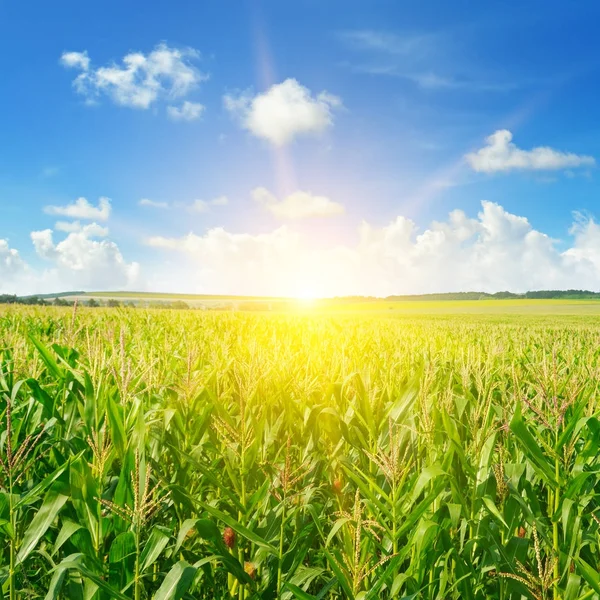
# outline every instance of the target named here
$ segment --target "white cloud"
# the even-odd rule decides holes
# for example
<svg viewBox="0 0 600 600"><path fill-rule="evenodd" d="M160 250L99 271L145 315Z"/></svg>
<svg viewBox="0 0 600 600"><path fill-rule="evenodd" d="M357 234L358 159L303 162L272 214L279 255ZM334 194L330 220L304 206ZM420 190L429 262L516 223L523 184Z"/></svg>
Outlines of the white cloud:
<svg viewBox="0 0 600 600"><path fill-rule="evenodd" d="M481 210L475 219L458 210L452 211L444 222L435 222L422 232L410 219L400 216L382 228L366 223L361 224L357 243L352 245L332 245L311 235L305 235L284 226L265 234L232 233L220 228L208 230L203 236L191 233L181 238L153 237L146 241L150 246L178 252L189 260L178 275L170 268L171 283L177 277L180 287L192 292L294 296L308 292L326 296L359 294L384 296L396 294L454 291L523 291L539 289L600 288L600 226L594 220L578 220L572 230L573 237L568 250L560 251L555 240L533 228L525 217L512 214L493 202L482 202ZM190 280L196 282L192 290L189 286Z"/></svg>
<svg viewBox="0 0 600 600"><path fill-rule="evenodd" d="M505 172L511 170L557 170L595 165L595 159L590 156L561 152L549 147L536 147L530 150L524 150L517 147L512 141L512 133L507 130L498 130L486 139L486 145L477 151L466 155L466 160L473 170L486 173Z"/></svg>
<svg viewBox="0 0 600 600"><path fill-rule="evenodd" d="M192 204L188 206L189 210L193 212L204 213L209 212L213 206L226 206L229 202L228 197L223 195L207 201L200 199L196 199Z"/></svg>
<svg viewBox="0 0 600 600"><path fill-rule="evenodd" d="M52 267L44 271L40 277L41 281L45 287L57 290L83 289L87 290L122 289L135 287L139 281L140 269L136 262L127 263L116 244L109 240L97 240L93 239L103 233L97 224L91 224L82 227L80 231L70 233L62 241L54 243L52 229L31 232L31 238L38 256L52 263Z"/></svg>
<svg viewBox="0 0 600 600"><path fill-rule="evenodd" d="M90 64L90 60L88 55L86 50L86 52L64 52L61 57L61 62L65 67L70 68L76 68L85 71L89 69Z"/></svg>
<svg viewBox="0 0 600 600"><path fill-rule="evenodd" d="M184 97L201 82L207 79L207 75L202 73L191 62L199 58L199 53L192 48L178 49L169 47L164 42L156 46L150 53L132 52L123 57L121 66L115 63L94 69L90 67L90 60L86 52L64 52L60 60L64 66L82 71L73 82L76 91L85 97L87 101L94 103L103 94L119 105L139 109L148 109L163 97L171 100Z"/></svg>
<svg viewBox="0 0 600 600"><path fill-rule="evenodd" d="M324 91L313 97L309 89L301 85L294 79L288 79L281 83L271 86L266 92L253 96L247 93L239 96L229 95L224 96L224 104L227 110L240 119L242 126L256 136L267 140L275 145L280 146L292 141L296 136L304 134L318 134L333 125L333 110L342 106L341 99Z"/></svg>
<svg viewBox="0 0 600 600"><path fill-rule="evenodd" d="M133 262L129 263L125 261L118 247L114 242L104 239L100 241L94 238L105 237L108 231L95 223L84 225L75 223L69 224L73 230L60 242L54 243L52 230L35 231L30 234L36 253L40 258L51 263L48 268L34 268L32 264L27 264L16 249L10 247L7 240L0 239L0 293L14 293L20 295L82 289L90 290L139 288L141 284L139 265Z"/></svg>
<svg viewBox="0 0 600 600"><path fill-rule="evenodd" d="M80 197L74 203L63 206L50 205L45 207L44 210L47 214L77 219L94 220L107 221L111 212L111 202L109 198L103 197L99 198L98 205L94 207L85 197Z"/></svg>
<svg viewBox="0 0 600 600"><path fill-rule="evenodd" d="M10 247L8 240L4 239L0 239L0 293L15 293L18 280L25 275L28 269L27 265L16 249Z"/></svg>
<svg viewBox="0 0 600 600"><path fill-rule="evenodd" d="M252 198L275 216L282 219L299 219L313 217L326 217L338 215L344 213L344 206L331 200L324 196L313 195L312 193L303 191L297 191L287 196L280 201L270 192L262 186L252 191Z"/></svg>
<svg viewBox="0 0 600 600"><path fill-rule="evenodd" d="M160 201L154 201L150 199L146 198L139 199L138 205L141 206L164 209L168 209L170 205L166 202Z"/></svg>
<svg viewBox="0 0 600 600"><path fill-rule="evenodd" d="M79 232L83 232L92 237L104 237L108 236L109 232L108 228L99 225L94 223L83 225L78 221L59 221L55 223L55 230L70 233Z"/></svg>
<svg viewBox="0 0 600 600"><path fill-rule="evenodd" d="M192 263L184 267L189 278L198 282L198 289L219 289L218 293L233 294L248 294L259 293L269 295L286 287L282 279L287 280L292 278L292 272L297 276L298 256L300 249L300 237L284 226L271 233L253 236L249 234L232 234L220 228L212 229L204 236L198 236L192 233L182 238L167 238L159 236L151 238L146 242L152 247L180 251L192 259ZM278 283L266 279L267 274L277 273Z"/></svg>
<svg viewBox="0 0 600 600"><path fill-rule="evenodd" d="M170 106L167 107L167 114L172 120L179 121L190 121L195 120L201 117L205 110L205 106L199 103L192 102L185 100L181 106L182 107Z"/></svg>

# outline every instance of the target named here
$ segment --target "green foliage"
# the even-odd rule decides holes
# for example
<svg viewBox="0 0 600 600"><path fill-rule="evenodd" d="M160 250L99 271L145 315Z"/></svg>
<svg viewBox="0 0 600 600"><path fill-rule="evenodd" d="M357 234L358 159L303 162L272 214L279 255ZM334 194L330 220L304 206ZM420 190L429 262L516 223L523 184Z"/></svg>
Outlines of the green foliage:
<svg viewBox="0 0 600 600"><path fill-rule="evenodd" d="M134 309L106 310L6 307L0 311L0 594L4 599L218 599L385 600L394 598L435 600L600 599L600 523L599 320L569 318L379 317L299 313L265 314Z"/></svg>

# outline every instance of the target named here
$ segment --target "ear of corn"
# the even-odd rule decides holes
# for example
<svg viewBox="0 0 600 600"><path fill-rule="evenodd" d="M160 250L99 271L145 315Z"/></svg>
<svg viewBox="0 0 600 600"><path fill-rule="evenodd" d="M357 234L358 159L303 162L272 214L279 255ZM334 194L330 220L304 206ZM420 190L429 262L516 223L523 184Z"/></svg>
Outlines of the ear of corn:
<svg viewBox="0 0 600 600"><path fill-rule="evenodd" d="M569 318L410 317L404 318L118 310L12 309L0 311L0 585L5 598L168 599L182 598L289 599L539 599L568 600L600 598L600 426L598 403L598 323Z"/></svg>

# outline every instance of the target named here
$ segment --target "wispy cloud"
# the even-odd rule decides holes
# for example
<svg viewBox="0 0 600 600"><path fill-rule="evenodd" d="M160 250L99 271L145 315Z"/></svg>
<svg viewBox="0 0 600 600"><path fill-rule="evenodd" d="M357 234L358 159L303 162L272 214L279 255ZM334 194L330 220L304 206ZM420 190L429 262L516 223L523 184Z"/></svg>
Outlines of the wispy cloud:
<svg viewBox="0 0 600 600"><path fill-rule="evenodd" d="M147 198L143 198L138 201L138 205L141 206L155 208L164 209L168 209L170 205L166 202L152 200Z"/></svg>
<svg viewBox="0 0 600 600"><path fill-rule="evenodd" d="M253 189L252 194L253 199L276 217L282 219L292 219L292 220L316 217L329 217L341 214L345 212L344 206L324 196L319 196L312 193L298 190L279 201L270 191L263 187Z"/></svg>
<svg viewBox="0 0 600 600"><path fill-rule="evenodd" d="M222 195L208 200L197 199L190 203L180 202L155 201L147 198L143 198L138 201L138 205L144 207L160 209L183 209L193 213L206 213L211 211L213 207L225 206L229 204L228 196Z"/></svg>
<svg viewBox="0 0 600 600"><path fill-rule="evenodd" d="M478 74L472 74L468 64L458 58L454 46L447 35L434 33L416 34L411 33L403 34L373 30L352 30L338 33L340 41L359 55L358 59L343 62L342 65L356 72L379 76L398 77L412 82L422 89L429 90L464 90L486 92L499 92L508 91L517 87L515 81L494 81Z"/></svg>
<svg viewBox="0 0 600 600"><path fill-rule="evenodd" d="M53 166L48 166L43 168L41 173L43 177L48 178L58 175L59 171L60 171L59 167Z"/></svg>
<svg viewBox="0 0 600 600"><path fill-rule="evenodd" d="M78 219L107 221L111 213L111 202L109 198L103 197L100 198L97 206L92 205L86 198L81 197L71 204L58 206L52 205L44 207L44 213L52 215Z"/></svg>
<svg viewBox="0 0 600 600"><path fill-rule="evenodd" d="M433 34L415 34L401 35L388 32L373 30L351 30L340 32L338 35L341 40L354 47L361 50L378 51L393 55L417 57L423 57L431 54L439 46L440 40L440 36Z"/></svg>
<svg viewBox="0 0 600 600"><path fill-rule="evenodd" d="M211 208L217 206L224 206L228 205L229 201L227 197L223 195L209 200L196 199L191 205L188 205L188 208L191 212L202 213L210 212Z"/></svg>

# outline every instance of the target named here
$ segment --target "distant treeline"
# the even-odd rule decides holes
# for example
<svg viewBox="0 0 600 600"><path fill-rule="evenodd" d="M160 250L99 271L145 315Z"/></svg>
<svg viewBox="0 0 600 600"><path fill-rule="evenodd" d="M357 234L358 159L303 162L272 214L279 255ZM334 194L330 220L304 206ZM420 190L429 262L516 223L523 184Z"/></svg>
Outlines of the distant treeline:
<svg viewBox="0 0 600 600"><path fill-rule="evenodd" d="M482 292L467 292L445 293L414 295L397 295L385 297L389 301L413 301L474 300L497 299L600 299L600 292L596 292L585 290L543 290L539 291L530 291L520 294L505 291L497 292L493 294Z"/></svg>
<svg viewBox="0 0 600 600"><path fill-rule="evenodd" d="M66 307L75 305L75 300L71 298L64 298L69 294L22 296L7 294L0 294L0 304L38 305L49 306L59 306ZM93 297L88 299L78 299L78 304L82 306L86 306L94 308L103 306L111 308L115 308L123 306L130 307L140 306L152 308L190 309L188 304L180 300L169 302L145 302L138 304L131 301L123 302L116 299L99 300Z"/></svg>
<svg viewBox="0 0 600 600"><path fill-rule="evenodd" d="M7 294L0 294L0 304L12 304L35 305L43 305L48 304L43 297L39 296L34 296L20 297L15 295Z"/></svg>

